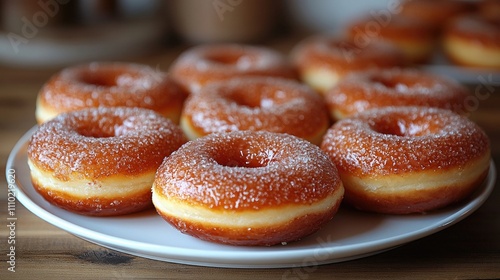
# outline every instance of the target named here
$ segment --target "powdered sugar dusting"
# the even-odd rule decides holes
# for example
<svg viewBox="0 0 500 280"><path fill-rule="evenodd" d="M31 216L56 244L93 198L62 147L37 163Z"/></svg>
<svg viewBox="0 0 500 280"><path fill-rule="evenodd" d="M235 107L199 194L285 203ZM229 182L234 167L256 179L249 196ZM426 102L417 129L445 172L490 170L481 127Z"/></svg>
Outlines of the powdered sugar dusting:
<svg viewBox="0 0 500 280"><path fill-rule="evenodd" d="M143 65L119 63L94 63L96 62L67 68L53 76L40 91L39 96L44 105L58 112L64 112L91 107L117 107L121 106L146 108L161 112L169 108L181 107L186 97L186 93L169 76L164 73L156 71L150 67Z"/></svg>
<svg viewBox="0 0 500 280"><path fill-rule="evenodd" d="M280 53L269 48L240 44L217 44L213 45L202 45L191 48L182 53L173 63L169 71L173 76L193 92L205 85L212 82L238 77L249 76L271 76L295 79L296 75L292 67L286 58Z"/></svg>
<svg viewBox="0 0 500 280"><path fill-rule="evenodd" d="M392 45L379 42L373 42L363 47L359 47L353 42L328 36L313 36L302 41L293 49L291 55L295 65L302 71L307 68L321 68L326 69L343 74L353 71L358 71L373 68L390 68L402 65L404 60L402 52Z"/></svg>
<svg viewBox="0 0 500 280"><path fill-rule="evenodd" d="M328 125L328 113L323 99L309 88L292 81L275 78L241 78L212 84L206 87L197 94L192 96L186 101L183 116L189 118L193 127L204 134L219 132L225 132L237 130L262 130L282 133L286 133L305 138L316 134L320 130Z"/></svg>
<svg viewBox="0 0 500 280"><path fill-rule="evenodd" d="M258 209L280 205L295 204L309 204L326 197L340 188L340 180L335 167L331 161L318 147L296 137L290 135L265 132L238 131L227 133L217 133L189 142L166 159L157 171L155 185L165 196L213 208L234 209Z"/></svg>
<svg viewBox="0 0 500 280"><path fill-rule="evenodd" d="M368 109L392 106L423 106L450 109L460 113L465 111L465 102L470 94L465 87L454 81L444 77L432 75L418 70L410 69L382 69L375 71L370 71L354 73L346 77L330 90L325 93L325 99L330 110L340 111L345 116L349 116Z"/></svg>
<svg viewBox="0 0 500 280"><path fill-rule="evenodd" d="M84 178L98 178L120 174L131 175L149 172L157 168L165 157L175 150L186 141L180 129L167 119L150 110L135 108L119 108L93 108L62 114L52 120L41 125L31 138L28 148L28 157L40 167L54 173L54 175L62 180L67 180L69 176L80 176Z"/></svg>
<svg viewBox="0 0 500 280"><path fill-rule="evenodd" d="M472 159L476 159L489 152L489 141L485 133L473 122L448 110L419 107L388 107L384 109L376 109L339 121L328 131L321 146L324 151L329 155L340 170L361 176L373 176L391 174L397 174L414 171L444 169L455 167L464 166Z"/></svg>

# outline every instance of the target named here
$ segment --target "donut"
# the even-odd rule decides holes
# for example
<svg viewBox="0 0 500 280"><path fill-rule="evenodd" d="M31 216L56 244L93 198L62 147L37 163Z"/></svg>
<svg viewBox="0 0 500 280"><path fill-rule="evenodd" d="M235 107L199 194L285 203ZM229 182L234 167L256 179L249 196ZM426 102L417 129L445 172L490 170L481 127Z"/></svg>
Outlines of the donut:
<svg viewBox="0 0 500 280"><path fill-rule="evenodd" d="M443 39L443 49L448 58L453 62L459 65L473 67L493 68L497 69L500 68L500 21L489 20L479 16L471 15L457 18L448 24L444 32Z"/></svg>
<svg viewBox="0 0 500 280"><path fill-rule="evenodd" d="M323 93L334 85L348 73L365 70L372 68L390 68L405 65L403 53L395 47L391 45L378 42L374 42L359 44L350 40L326 36L314 36L305 39L297 44L292 50L290 55L292 62L296 67L303 82L307 84L320 93Z"/></svg>
<svg viewBox="0 0 500 280"><path fill-rule="evenodd" d="M344 185L346 194L344 200L347 204L361 210L382 213L397 214L423 213L444 207L464 199L478 188L488 173L490 162L490 146L488 137L474 122L449 110L425 107L388 107L363 112L335 123L326 134L321 147L330 157L336 166Z"/></svg>
<svg viewBox="0 0 500 280"><path fill-rule="evenodd" d="M169 223L182 232L201 239L217 243L247 246L267 246L295 241L315 232L335 215L343 198L343 186L335 166L324 152L317 146L297 137L291 135L261 131L234 131L227 133L215 133L189 142L166 158L159 168L154 181L152 200L157 212Z"/></svg>
<svg viewBox="0 0 500 280"><path fill-rule="evenodd" d="M405 0L400 5L400 15L406 18L415 19L429 24L434 27L436 31L441 30L443 25L451 18L473 11L475 8L472 1L452 0Z"/></svg>
<svg viewBox="0 0 500 280"><path fill-rule="evenodd" d="M308 87L295 81L280 78L260 77L250 78L239 78L213 83L203 88L196 94L189 97L182 112L180 124L187 137L192 140L213 133L241 130L266 131L290 134L302 138L319 145L324 134L330 125L328 111L323 98Z"/></svg>
<svg viewBox="0 0 500 280"><path fill-rule="evenodd" d="M437 42L437 34L431 26L427 23L413 18L409 18L401 16L393 16L386 22L380 22L371 17L365 17L352 22L347 29L348 36L355 42L360 42L383 41L392 44L401 50L404 55L407 62L412 63L423 63L428 61L432 58Z"/></svg>
<svg viewBox="0 0 500 280"><path fill-rule="evenodd" d="M491 21L500 21L500 1L496 0L483 0L478 3L478 12L480 16Z"/></svg>
<svg viewBox="0 0 500 280"><path fill-rule="evenodd" d="M228 79L236 77L261 76L278 77L297 80L297 76L296 72L288 61L283 55L276 51L266 47L241 44L235 44L227 43L225 44L206 44L193 47L186 50L173 62L169 70L172 76L180 83L191 93L195 93L202 87L209 83Z"/></svg>
<svg viewBox="0 0 500 280"><path fill-rule="evenodd" d="M371 109L392 106L421 106L442 108L452 110L464 116L467 112L465 107L470 94L467 88L455 81L450 79L425 72L421 70L406 68L394 68L354 73L348 76L331 89L325 93L325 101L329 109L331 116L334 120L338 120L355 115L357 113Z"/></svg>
<svg viewBox="0 0 500 280"><path fill-rule="evenodd" d="M157 71L146 65L118 62L93 62L65 68L54 75L44 84L38 94L36 108L36 119L39 124L48 121L61 113L91 107L140 107L153 110L163 115L177 123L187 94L180 85L164 73Z"/></svg>
<svg viewBox="0 0 500 280"><path fill-rule="evenodd" d="M186 140L179 127L168 119L149 109L121 107L101 107L99 108L89 108L60 114L55 118L40 125L29 141L27 151L31 180L36 191L51 204L75 213L92 216L111 216L131 213L152 207L151 198L151 188L157 168L166 156L181 146Z"/></svg>

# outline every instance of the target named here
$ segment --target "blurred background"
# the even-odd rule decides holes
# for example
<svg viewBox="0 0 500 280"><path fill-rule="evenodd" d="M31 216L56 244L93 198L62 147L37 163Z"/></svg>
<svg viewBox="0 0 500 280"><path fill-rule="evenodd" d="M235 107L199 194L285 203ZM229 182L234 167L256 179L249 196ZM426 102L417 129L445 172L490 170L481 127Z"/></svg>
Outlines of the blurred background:
<svg viewBox="0 0 500 280"><path fill-rule="evenodd" d="M0 66L26 69L59 68L80 62L99 60L139 61L166 69L174 57L191 45L203 43L233 42L268 45L286 53L299 41L313 34L325 33L341 36L346 30L346 26L354 20L364 16L378 24L385 24L387 17L397 16L402 10L403 3L412 2L430 5L415 5L417 16L425 19L427 13L429 20L438 16L443 18L454 13L474 12L479 5L460 10L440 7L434 4L443 2L466 3L487 3L492 5L485 9L491 18L497 19L496 37L500 31L500 0L355 0L202 0L0 0ZM428 70L446 74L460 81L474 83L481 71L458 68L447 60L437 47L437 51L431 60L424 61ZM500 79L499 68L486 71L494 75L492 80Z"/></svg>
<svg viewBox="0 0 500 280"><path fill-rule="evenodd" d="M399 3L392 0L307 0L174 0L168 1L156 0L0 0L0 64L25 67L54 66L62 66L81 61L103 59L121 59L160 51L170 47L200 43L217 42L267 43L285 37L301 38L311 33L338 33L349 20L371 11L383 11Z"/></svg>

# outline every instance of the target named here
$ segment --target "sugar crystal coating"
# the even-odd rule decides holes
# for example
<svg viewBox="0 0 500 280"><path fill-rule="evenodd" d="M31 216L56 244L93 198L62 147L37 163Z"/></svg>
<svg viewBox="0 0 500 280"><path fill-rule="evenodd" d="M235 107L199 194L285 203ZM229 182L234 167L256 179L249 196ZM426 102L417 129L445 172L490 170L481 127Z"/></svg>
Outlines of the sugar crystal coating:
<svg viewBox="0 0 500 280"><path fill-rule="evenodd" d="M28 158L41 168L55 174L53 175L61 180L67 180L71 177L90 178L100 178L119 174L132 175L155 170L161 163L163 158L179 147L186 141L181 130L169 120L150 110L145 109L120 107L114 108L90 108L62 114L52 120L41 125L31 138L28 147Z"/></svg>
<svg viewBox="0 0 500 280"><path fill-rule="evenodd" d="M442 109L419 107L388 107L381 109L374 109L342 120L333 125L325 136L321 147L332 159L340 171L361 176L374 176L392 174L398 174L415 171L430 170L444 170L455 167L466 166L470 160L478 159L490 151L488 136L476 124L464 117L447 110Z"/></svg>
<svg viewBox="0 0 500 280"><path fill-rule="evenodd" d="M301 41L292 51L292 59L299 69L303 69L311 67L315 67L327 69L344 74L353 71L358 71L373 68L388 68L402 65L404 60L401 52L395 47L389 44L377 42L373 42L365 46L361 46L350 40L341 40L333 37L325 36L314 36Z"/></svg>
<svg viewBox="0 0 500 280"><path fill-rule="evenodd" d="M336 168L328 157L316 146L306 141L290 135L267 132L241 131L212 134L187 143L167 158L158 169L155 180L155 186L164 196L184 201L190 204L196 204L211 208L255 210L283 205L301 204L306 205L322 199L340 188L341 184Z"/></svg>
<svg viewBox="0 0 500 280"><path fill-rule="evenodd" d="M44 85L39 94L39 98L42 103L54 110L61 112L99 106L112 107L139 107L159 111L177 106L181 106L187 95L169 76L148 66L130 63L106 62L94 62L66 68L56 74Z"/></svg>
<svg viewBox="0 0 500 280"><path fill-rule="evenodd" d="M191 48L182 53L173 63L169 71L173 77L185 85L185 87L195 91L201 87L209 83L236 77L251 76L269 76L296 79L296 74L292 67L283 55L269 48L253 46L241 44L217 44L213 45L204 45Z"/></svg>
<svg viewBox="0 0 500 280"><path fill-rule="evenodd" d="M464 113L466 103L469 93L466 88L454 81L447 78L429 74L418 70L410 69L380 69L376 70L354 73L347 76L334 87L325 93L325 100L331 110L338 110L347 116L370 109L391 106L423 106L449 109L459 113Z"/></svg>
<svg viewBox="0 0 500 280"><path fill-rule="evenodd" d="M329 119L325 103L321 97L309 88L294 81L276 78L237 78L224 82L214 83L202 89L198 94L190 96L185 105L183 116L189 118L192 126L204 134L219 132L226 132L238 130L252 130L257 131L262 130L281 133L286 133L305 138L318 133L321 129L325 129L328 125Z"/></svg>

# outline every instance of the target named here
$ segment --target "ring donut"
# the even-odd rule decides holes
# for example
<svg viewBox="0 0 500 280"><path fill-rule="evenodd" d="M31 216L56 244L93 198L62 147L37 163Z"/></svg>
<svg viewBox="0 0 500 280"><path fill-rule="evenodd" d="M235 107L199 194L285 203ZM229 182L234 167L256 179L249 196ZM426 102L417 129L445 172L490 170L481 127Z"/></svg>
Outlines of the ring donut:
<svg viewBox="0 0 500 280"><path fill-rule="evenodd" d="M321 146L336 165L345 187L345 202L361 210L394 214L422 213L444 207L468 197L480 185L488 173L490 162L490 147L488 137L477 125L465 117L443 109L420 107L388 107L364 112L335 123L327 133Z"/></svg>
<svg viewBox="0 0 500 280"><path fill-rule="evenodd" d="M202 239L218 243L253 246L262 245L268 246L297 240L316 231L333 217L341 202L344 190L334 164L318 147L302 139L290 135L261 131L236 131L234 132L213 134L188 142L166 159L159 168L153 186L153 202L158 212L164 219L182 232Z"/></svg>
<svg viewBox="0 0 500 280"><path fill-rule="evenodd" d="M157 168L166 156L178 148L186 141L181 130L169 120L148 109L117 107L83 109L61 114L52 120L44 123L39 127L31 138L27 149L28 159L33 186L47 201L61 208L80 214L95 216L108 216L126 214L139 211L152 206L151 199L151 188Z"/></svg>
<svg viewBox="0 0 500 280"><path fill-rule="evenodd" d="M392 45L378 42L373 42L361 45L351 41L325 36L316 36L305 39L292 49L291 55L293 63L296 67L303 82L307 84L320 93L324 93L349 73L371 69L390 68L405 65L404 57L401 51Z"/></svg>
<svg viewBox="0 0 500 280"><path fill-rule="evenodd" d="M466 66L500 69L500 20L490 20L479 16L471 15L457 18L452 21L447 25L443 35L443 48L445 53L450 60L456 64Z"/></svg>
<svg viewBox="0 0 500 280"><path fill-rule="evenodd" d="M345 118L370 109L393 106L420 106L441 108L452 110L460 114L466 115L466 103L470 95L469 91L464 86L453 80L414 69L398 69L382 69L375 71L358 72L350 75L340 82L334 87L325 93L325 99L331 115L333 119L337 120Z"/></svg>
<svg viewBox="0 0 500 280"><path fill-rule="evenodd" d="M240 78L214 83L203 88L196 94L190 96L186 102L181 118L181 126L188 138L192 140L211 133L239 130L262 130L280 133L286 133L300 137L319 145L323 135L329 127L329 120L328 111L323 98L308 87L295 81L280 78L257 77L253 78Z"/></svg>
<svg viewBox="0 0 500 280"><path fill-rule="evenodd" d="M77 65L66 68L56 74L43 86L38 95L36 109L36 119L39 124L47 121L62 113L90 107L139 107L153 110L170 119L175 123L178 123L183 104L187 94L182 88L168 76L145 65L116 62L93 62L87 64Z"/></svg>
<svg viewBox="0 0 500 280"><path fill-rule="evenodd" d="M296 72L286 58L278 52L269 48L242 44L231 44L200 45L189 49L183 52L172 64L170 71L171 75L185 87L189 92L194 93L207 84L212 82L230 79L237 77L251 77L255 76L278 77L297 80L297 76Z"/></svg>

